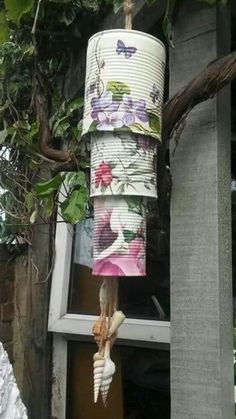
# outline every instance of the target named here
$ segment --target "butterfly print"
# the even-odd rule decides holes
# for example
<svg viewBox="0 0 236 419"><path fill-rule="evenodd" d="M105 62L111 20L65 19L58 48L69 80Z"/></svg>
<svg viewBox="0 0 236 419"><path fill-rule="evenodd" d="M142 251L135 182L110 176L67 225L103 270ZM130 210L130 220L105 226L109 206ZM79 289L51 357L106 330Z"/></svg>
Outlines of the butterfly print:
<svg viewBox="0 0 236 419"><path fill-rule="evenodd" d="M118 40L117 43L116 53L119 55L124 54L125 58L130 58L137 50L137 48L135 47L130 46L130 47L125 46L124 42L120 40Z"/></svg>
<svg viewBox="0 0 236 419"><path fill-rule="evenodd" d="M156 84L154 82L152 90L150 93L150 96L152 100L153 104L155 104L159 97L160 93L159 89L158 89Z"/></svg>

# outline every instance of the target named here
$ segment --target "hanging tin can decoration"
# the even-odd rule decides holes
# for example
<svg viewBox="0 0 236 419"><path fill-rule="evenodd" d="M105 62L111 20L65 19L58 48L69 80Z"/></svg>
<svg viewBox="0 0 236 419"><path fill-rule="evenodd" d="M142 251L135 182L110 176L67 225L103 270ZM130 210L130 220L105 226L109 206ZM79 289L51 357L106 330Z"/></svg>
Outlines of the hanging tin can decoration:
<svg viewBox="0 0 236 419"><path fill-rule="evenodd" d="M124 8L126 20L126 29L107 30L96 34L89 40L87 54L84 115L83 120L83 134L87 141L91 141L91 187L90 194L94 201L93 260L93 274L104 277L99 296L101 313L93 328L93 333L99 350L94 356L94 403L100 394L105 405L115 369L115 365L110 357L110 350L117 337L117 331L126 317L118 308L118 277L146 276L146 217L147 199L157 198L156 173L156 161L157 147L161 142L162 112L165 66L165 47L159 40L150 35L131 29L132 4L131 0L124 0Z"/></svg>
<svg viewBox="0 0 236 419"><path fill-rule="evenodd" d="M137 196L107 196L105 197L96 197L94 201L94 223L93 246L93 274L103 276L113 276L117 277L124 276L142 276L146 275L145 253L146 245L146 206L143 197Z"/></svg>
<svg viewBox="0 0 236 419"><path fill-rule="evenodd" d="M165 60L165 49L162 43L153 36L138 31L130 30L115 29L101 32L94 35L89 41L87 55L87 64L85 94L85 103L83 125L83 134L91 132L130 132L149 136L161 142L161 112L163 99Z"/></svg>

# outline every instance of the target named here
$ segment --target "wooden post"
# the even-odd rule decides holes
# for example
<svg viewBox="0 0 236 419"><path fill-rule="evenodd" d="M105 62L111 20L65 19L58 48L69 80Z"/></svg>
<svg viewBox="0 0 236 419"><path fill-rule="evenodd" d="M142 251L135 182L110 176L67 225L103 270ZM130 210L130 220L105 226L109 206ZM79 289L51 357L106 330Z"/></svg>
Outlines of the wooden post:
<svg viewBox="0 0 236 419"><path fill-rule="evenodd" d="M14 338L14 371L23 399L28 411L28 415L29 419L45 419L49 417L50 411L50 404L52 373L50 366L50 356L51 338L47 332L48 310L50 283L50 277L47 278L50 266L51 250L53 246L52 239L53 235L49 224L34 226L34 235L32 247L28 251L28 255L17 258L15 273L15 315L13 332Z"/></svg>
<svg viewBox="0 0 236 419"><path fill-rule="evenodd" d="M230 88L228 87L214 99L200 105L188 116L186 127L171 163L173 183L171 214L171 385L172 406L171 411L171 419L232 419L234 415L233 384L232 300L231 265L230 158ZM181 10L175 30L175 49L170 51L171 74L170 90L172 95L198 73L210 62L229 51L230 45L229 26L230 18L227 11L222 7L208 7L196 2L187 2Z"/></svg>

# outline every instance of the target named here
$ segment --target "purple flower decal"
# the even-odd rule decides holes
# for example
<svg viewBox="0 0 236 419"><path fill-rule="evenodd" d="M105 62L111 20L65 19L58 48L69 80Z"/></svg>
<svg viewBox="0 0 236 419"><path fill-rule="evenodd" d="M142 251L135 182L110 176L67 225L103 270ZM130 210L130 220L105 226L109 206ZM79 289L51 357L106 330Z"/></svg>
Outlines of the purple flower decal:
<svg viewBox="0 0 236 419"><path fill-rule="evenodd" d="M155 147L155 142L150 138L142 135L138 135L136 138L136 140L137 146L145 151L148 150L153 150Z"/></svg>
<svg viewBox="0 0 236 419"><path fill-rule="evenodd" d="M119 128L123 126L123 122L117 111L119 107L119 102L112 100L112 92L108 91L103 93L100 97L96 97L92 98L91 103L92 110L91 117L98 122L97 130L106 130L115 128Z"/></svg>
<svg viewBox="0 0 236 419"><path fill-rule="evenodd" d="M121 128L124 124L120 114L118 112L108 113L103 112L99 112L98 115L98 119L97 117L99 124L97 125L97 129L103 131L110 130L108 129Z"/></svg>
<svg viewBox="0 0 236 419"><path fill-rule="evenodd" d="M123 97L123 101L120 107L120 112L121 110L124 114L123 119L124 120L124 124L128 126L134 123L135 122L135 118L139 119L142 122L146 122L148 121L148 117L146 108L146 104L144 100L133 101L132 97L130 95L124 94Z"/></svg>
<svg viewBox="0 0 236 419"><path fill-rule="evenodd" d="M139 120L143 122L147 122L148 121L148 117L146 108L146 104L144 100L134 101L134 109L135 115Z"/></svg>
<svg viewBox="0 0 236 419"><path fill-rule="evenodd" d="M98 121L97 130L104 131L116 128L121 128L123 125L128 126L134 124L136 119L140 120L142 122L147 122L148 120L146 105L145 101L143 100L134 101L131 96L127 94L123 94L122 100L113 100L113 96L111 90L103 93L100 97L93 97L91 101L91 105L92 109L91 114L92 119Z"/></svg>
<svg viewBox="0 0 236 419"><path fill-rule="evenodd" d="M91 105L92 109L91 115L93 119L97 119L99 111L100 112L102 112L108 108L112 105L112 93L110 92L105 92L99 97L93 97L91 101Z"/></svg>

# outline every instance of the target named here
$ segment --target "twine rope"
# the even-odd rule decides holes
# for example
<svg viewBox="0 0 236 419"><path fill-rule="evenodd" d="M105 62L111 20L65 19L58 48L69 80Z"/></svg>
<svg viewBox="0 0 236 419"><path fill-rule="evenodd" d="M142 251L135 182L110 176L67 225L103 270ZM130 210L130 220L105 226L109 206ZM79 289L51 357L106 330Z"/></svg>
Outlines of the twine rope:
<svg viewBox="0 0 236 419"><path fill-rule="evenodd" d="M125 29L131 30L132 28L132 18L134 3L133 4L132 0L124 0L123 6L125 18Z"/></svg>

